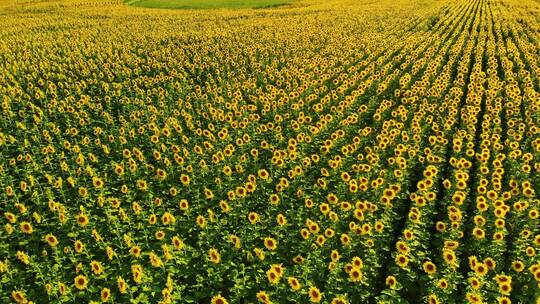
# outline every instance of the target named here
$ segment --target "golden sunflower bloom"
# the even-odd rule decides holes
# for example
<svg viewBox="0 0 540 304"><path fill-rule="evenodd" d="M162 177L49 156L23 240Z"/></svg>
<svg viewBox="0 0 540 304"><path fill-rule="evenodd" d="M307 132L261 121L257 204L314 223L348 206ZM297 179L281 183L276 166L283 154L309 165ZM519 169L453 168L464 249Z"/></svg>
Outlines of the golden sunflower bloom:
<svg viewBox="0 0 540 304"><path fill-rule="evenodd" d="M227 304L229 303L225 298L220 295L215 295L217 296L213 296L211 300L211 304Z"/></svg>
<svg viewBox="0 0 540 304"><path fill-rule="evenodd" d="M83 290L87 288L88 283L88 279L83 275L79 275L75 277L74 282L75 288L80 289L78 290Z"/></svg>

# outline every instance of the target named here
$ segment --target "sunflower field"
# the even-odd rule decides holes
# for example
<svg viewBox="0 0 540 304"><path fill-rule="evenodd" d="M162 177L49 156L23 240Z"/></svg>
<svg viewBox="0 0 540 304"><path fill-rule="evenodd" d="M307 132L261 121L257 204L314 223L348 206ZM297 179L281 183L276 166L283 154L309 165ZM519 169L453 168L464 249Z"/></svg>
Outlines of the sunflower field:
<svg viewBox="0 0 540 304"><path fill-rule="evenodd" d="M143 8L118 0L0 0L0 303L199 303L203 304L272 303L383 304L540 303L540 4L533 0L295 0L279 6L256 8L181 9Z"/></svg>

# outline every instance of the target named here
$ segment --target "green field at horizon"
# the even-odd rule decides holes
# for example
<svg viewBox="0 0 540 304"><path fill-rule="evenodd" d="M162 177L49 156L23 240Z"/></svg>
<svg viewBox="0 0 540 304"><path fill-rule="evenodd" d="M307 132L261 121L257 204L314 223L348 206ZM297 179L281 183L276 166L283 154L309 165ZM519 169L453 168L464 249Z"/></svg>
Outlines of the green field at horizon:
<svg viewBox="0 0 540 304"><path fill-rule="evenodd" d="M204 1L198 0L136 0L134 1L128 1L127 3L134 6L153 8L178 9L206 9L229 8L259 8L280 6L291 3L293 0L202 0Z"/></svg>

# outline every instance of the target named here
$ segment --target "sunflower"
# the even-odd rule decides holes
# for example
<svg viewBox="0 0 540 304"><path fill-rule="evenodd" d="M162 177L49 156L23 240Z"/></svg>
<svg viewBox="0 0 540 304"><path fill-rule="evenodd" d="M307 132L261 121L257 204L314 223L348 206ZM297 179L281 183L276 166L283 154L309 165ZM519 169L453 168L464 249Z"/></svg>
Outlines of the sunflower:
<svg viewBox="0 0 540 304"><path fill-rule="evenodd" d="M139 258L141 255L142 251L140 247L138 246L134 246L130 248L130 254L137 258Z"/></svg>
<svg viewBox="0 0 540 304"><path fill-rule="evenodd" d="M32 234L33 232L33 228L31 224L28 222L24 221L20 223L20 228L23 233L28 234Z"/></svg>
<svg viewBox="0 0 540 304"><path fill-rule="evenodd" d="M242 245L239 237L233 234L230 234L228 237L229 241L234 245L234 248L239 249L240 249Z"/></svg>
<svg viewBox="0 0 540 304"><path fill-rule="evenodd" d="M269 269L266 273L268 281L273 285L277 284L279 282L280 278L279 274L273 269Z"/></svg>
<svg viewBox="0 0 540 304"><path fill-rule="evenodd" d="M443 249L443 257L446 263L451 266L455 266L457 261L456 256L454 251L449 249L445 249L444 251Z"/></svg>
<svg viewBox="0 0 540 304"><path fill-rule="evenodd" d="M216 264L220 263L221 259L221 257L217 249L213 248L211 248L208 252L208 257L209 261L215 264Z"/></svg>
<svg viewBox="0 0 540 304"><path fill-rule="evenodd" d="M253 250L255 254L260 261L264 261L266 256L264 252L264 251L259 248L254 248ZM252 255L249 251L247 254L247 256L250 260L252 259Z"/></svg>
<svg viewBox="0 0 540 304"><path fill-rule="evenodd" d="M404 236L406 240L410 241L410 240L414 239L414 234L411 230L407 229L406 228L403 232L403 236Z"/></svg>
<svg viewBox="0 0 540 304"><path fill-rule="evenodd" d="M6 212L5 214L4 212L4 215L8 221L12 224L16 223L17 219L17 216L14 214L10 212Z"/></svg>
<svg viewBox="0 0 540 304"><path fill-rule="evenodd" d="M440 302L438 298L435 294L432 294L428 296L428 304L439 304Z"/></svg>
<svg viewBox="0 0 540 304"><path fill-rule="evenodd" d="M409 261L408 257L402 254L398 254L395 258L395 261L398 266L402 268L408 267L407 266Z"/></svg>
<svg viewBox="0 0 540 304"><path fill-rule="evenodd" d="M331 304L349 304L349 302L343 297L338 296L338 297L333 298L331 302Z"/></svg>
<svg viewBox="0 0 540 304"><path fill-rule="evenodd" d="M257 173L260 178L264 180L268 179L269 175L268 171L264 169L259 169Z"/></svg>
<svg viewBox="0 0 540 304"><path fill-rule="evenodd" d="M497 275L495 276L495 280L499 285L502 284L507 283L511 283L511 277L506 275Z"/></svg>
<svg viewBox="0 0 540 304"><path fill-rule="evenodd" d="M103 180L97 177L93 177L93 185L96 189L100 189L103 188L104 184Z"/></svg>
<svg viewBox="0 0 540 304"><path fill-rule="evenodd" d="M106 288L103 288L100 293L100 297L102 302L108 302L111 296L111 294L110 289Z"/></svg>
<svg viewBox="0 0 540 304"><path fill-rule="evenodd" d="M251 224L255 224L256 223L260 220L260 215L255 212L250 212L248 215L248 219Z"/></svg>
<svg viewBox="0 0 540 304"><path fill-rule="evenodd" d="M157 169L156 171L156 175L158 179L162 180L166 179L167 175L167 172L165 170L161 169Z"/></svg>
<svg viewBox="0 0 540 304"><path fill-rule="evenodd" d="M285 226L283 225L287 224L287 220L285 216L281 213L277 215L276 220L277 224L280 226Z"/></svg>
<svg viewBox="0 0 540 304"><path fill-rule="evenodd" d="M219 205L223 213L226 213L230 212L231 208L225 200L223 200L219 202Z"/></svg>
<svg viewBox="0 0 540 304"><path fill-rule="evenodd" d="M535 242L536 246L540 247L540 234L536 235L534 239L534 244Z"/></svg>
<svg viewBox="0 0 540 304"><path fill-rule="evenodd" d="M299 264L303 263L304 259L305 261L304 257L301 256L301 255L297 255L292 259L295 264Z"/></svg>
<svg viewBox="0 0 540 304"><path fill-rule="evenodd" d="M114 167L114 171L118 176L122 176L124 173L124 167L122 165L118 164L117 163Z"/></svg>
<svg viewBox="0 0 540 304"><path fill-rule="evenodd" d="M474 289L479 289L481 286L481 281L476 277L471 277L468 279L470 286Z"/></svg>
<svg viewBox="0 0 540 304"><path fill-rule="evenodd" d="M482 263L476 263L476 266L474 268L475 273L480 276L485 276L487 273L489 269L486 264Z"/></svg>
<svg viewBox="0 0 540 304"><path fill-rule="evenodd" d="M315 234L319 232L320 230L320 228L318 224L314 222L310 221L309 221L307 225L308 225L309 230L311 233L315 233Z"/></svg>
<svg viewBox="0 0 540 304"><path fill-rule="evenodd" d="M440 279L437 283L437 287L441 289L446 289L448 286L448 282L447 280L443 278L444 279Z"/></svg>
<svg viewBox="0 0 540 304"><path fill-rule="evenodd" d="M201 215L198 215L196 219L196 224L201 228L205 228L207 224L205 217Z"/></svg>
<svg viewBox="0 0 540 304"><path fill-rule="evenodd" d="M143 269L141 265L136 264L131 266L132 273L133 277L133 281L138 284L140 284L142 281L144 274Z"/></svg>
<svg viewBox="0 0 540 304"><path fill-rule="evenodd" d="M118 289L119 290L121 294L125 294L127 291L127 287L128 287L126 282L125 281L122 277L118 277L117 279L117 283Z"/></svg>
<svg viewBox="0 0 540 304"><path fill-rule="evenodd" d="M59 243L57 239L54 235L50 234L47 234L45 237L45 241L52 247L56 247L58 244Z"/></svg>
<svg viewBox="0 0 540 304"><path fill-rule="evenodd" d="M500 297L497 299L497 303L500 304L510 304L512 303L510 298L503 296L504 297Z"/></svg>
<svg viewBox="0 0 540 304"><path fill-rule="evenodd" d="M407 255L409 253L409 249L408 245L404 242L402 241L398 241L396 244L396 248L400 254Z"/></svg>
<svg viewBox="0 0 540 304"><path fill-rule="evenodd" d="M331 255L330 254L331 259L333 262L337 262L340 258L340 255L338 251L336 250L332 250Z"/></svg>
<svg viewBox="0 0 540 304"><path fill-rule="evenodd" d="M318 288L311 286L313 287L310 287L308 292L310 300L310 302L315 303L319 303L322 299L322 294Z"/></svg>
<svg viewBox="0 0 540 304"><path fill-rule="evenodd" d="M60 282L57 285L59 293L62 295L63 295L67 294L68 290L67 286L64 284Z"/></svg>
<svg viewBox="0 0 540 304"><path fill-rule="evenodd" d="M217 296L213 296L211 300L211 304L227 304L229 303L225 298L220 295L215 295Z"/></svg>
<svg viewBox="0 0 540 304"><path fill-rule="evenodd" d="M77 275L74 280L74 284L77 289L82 290L86 289L88 284L88 279L83 275Z"/></svg>
<svg viewBox="0 0 540 304"><path fill-rule="evenodd" d="M472 232L473 232L473 236L478 239L482 239L485 238L485 233L483 229L476 227L475 227Z"/></svg>
<svg viewBox="0 0 540 304"><path fill-rule="evenodd" d="M361 281L363 276L362 272L359 268L353 267L349 272L349 280L352 282L359 282Z"/></svg>
<svg viewBox="0 0 540 304"><path fill-rule="evenodd" d="M182 174L181 173L180 179L181 183L186 186L190 184L190 177L188 175Z"/></svg>
<svg viewBox="0 0 540 304"><path fill-rule="evenodd" d="M139 190L143 191L147 191L148 189L148 183L144 180L137 180L136 185Z"/></svg>
<svg viewBox="0 0 540 304"><path fill-rule="evenodd" d="M158 240L162 240L165 236L165 232L161 230L160 230L156 232L155 235L156 239Z"/></svg>
<svg viewBox="0 0 540 304"><path fill-rule="evenodd" d="M317 244L318 245L322 247L326 241L326 237L325 239L324 235L318 235L315 241Z"/></svg>
<svg viewBox="0 0 540 304"><path fill-rule="evenodd" d="M437 269L435 264L430 261L427 261L423 263L423 269L427 274L431 275L435 274Z"/></svg>
<svg viewBox="0 0 540 304"><path fill-rule="evenodd" d="M30 263L30 259L28 255L23 251L17 251L16 256L19 261L26 265L28 265Z"/></svg>
<svg viewBox="0 0 540 304"><path fill-rule="evenodd" d="M500 294L508 296L512 290L512 287L510 282L506 282L499 284L499 292Z"/></svg>
<svg viewBox="0 0 540 304"><path fill-rule="evenodd" d="M273 205L278 205L280 201L280 199L278 195L277 194L273 194L271 195L270 196L270 203Z"/></svg>
<svg viewBox="0 0 540 304"><path fill-rule="evenodd" d="M82 214L78 214L76 218L77 223L82 227L86 226L89 222L88 216L85 216L87 215L80 213Z"/></svg>
<svg viewBox="0 0 540 304"><path fill-rule="evenodd" d="M186 199L182 199L181 201L180 199L179 206L180 210L185 211L189 209L189 203Z"/></svg>
<svg viewBox="0 0 540 304"><path fill-rule="evenodd" d="M256 295L257 298L260 303L269 304L271 304L270 298L268 294L267 293L263 291L259 291Z"/></svg>
<svg viewBox="0 0 540 304"><path fill-rule="evenodd" d="M472 293L470 292L466 294L466 299L467 299L469 303L474 304L479 304L483 303L483 300L480 294L476 293Z"/></svg>
<svg viewBox="0 0 540 304"><path fill-rule="evenodd" d="M351 241L350 236L346 234L342 234L340 237L340 240L343 246L347 246L350 245Z"/></svg>
<svg viewBox="0 0 540 304"><path fill-rule="evenodd" d="M113 258L116 254L114 250L111 246L107 246L106 249L106 253L109 260L112 260Z"/></svg>
<svg viewBox="0 0 540 304"><path fill-rule="evenodd" d="M153 252L152 251L149 255L149 259L152 266L155 267L162 267L163 265L163 263L160 257Z"/></svg>
<svg viewBox="0 0 540 304"><path fill-rule="evenodd" d="M294 277L288 277L287 280L290 287L293 291L296 291L300 289L301 287L301 285L298 279Z"/></svg>
<svg viewBox="0 0 540 304"><path fill-rule="evenodd" d="M364 265L364 264L361 258L356 256L354 256L351 261L351 265L352 263L353 267L355 267L359 269L362 269Z"/></svg>
<svg viewBox="0 0 540 304"><path fill-rule="evenodd" d="M265 237L264 241L264 245L267 249L272 251L277 249L277 241L274 239L270 237Z"/></svg>
<svg viewBox="0 0 540 304"><path fill-rule="evenodd" d="M394 289L396 287L397 283L397 279L393 276L388 276L385 281L386 285L391 289Z"/></svg>
<svg viewBox="0 0 540 304"><path fill-rule="evenodd" d="M523 262L518 260L519 261L513 261L512 264L512 269L517 272L518 272L518 273L523 271L524 269L524 264Z"/></svg>
<svg viewBox="0 0 540 304"><path fill-rule="evenodd" d="M95 275L99 275L103 273L103 268L100 262L96 261L91 261L90 265L92 270Z"/></svg>
<svg viewBox="0 0 540 304"><path fill-rule="evenodd" d="M489 257L484 259L484 263L489 269L490 270L494 270L496 266L497 265L495 260L493 258Z"/></svg>
<svg viewBox="0 0 540 304"><path fill-rule="evenodd" d="M446 223L440 221L438 222L437 222L435 227L438 232L444 232L446 229Z"/></svg>
<svg viewBox="0 0 540 304"><path fill-rule="evenodd" d="M25 294L23 292L19 291L12 291L11 294L12 299L16 302L19 303L27 303L28 301Z"/></svg>

